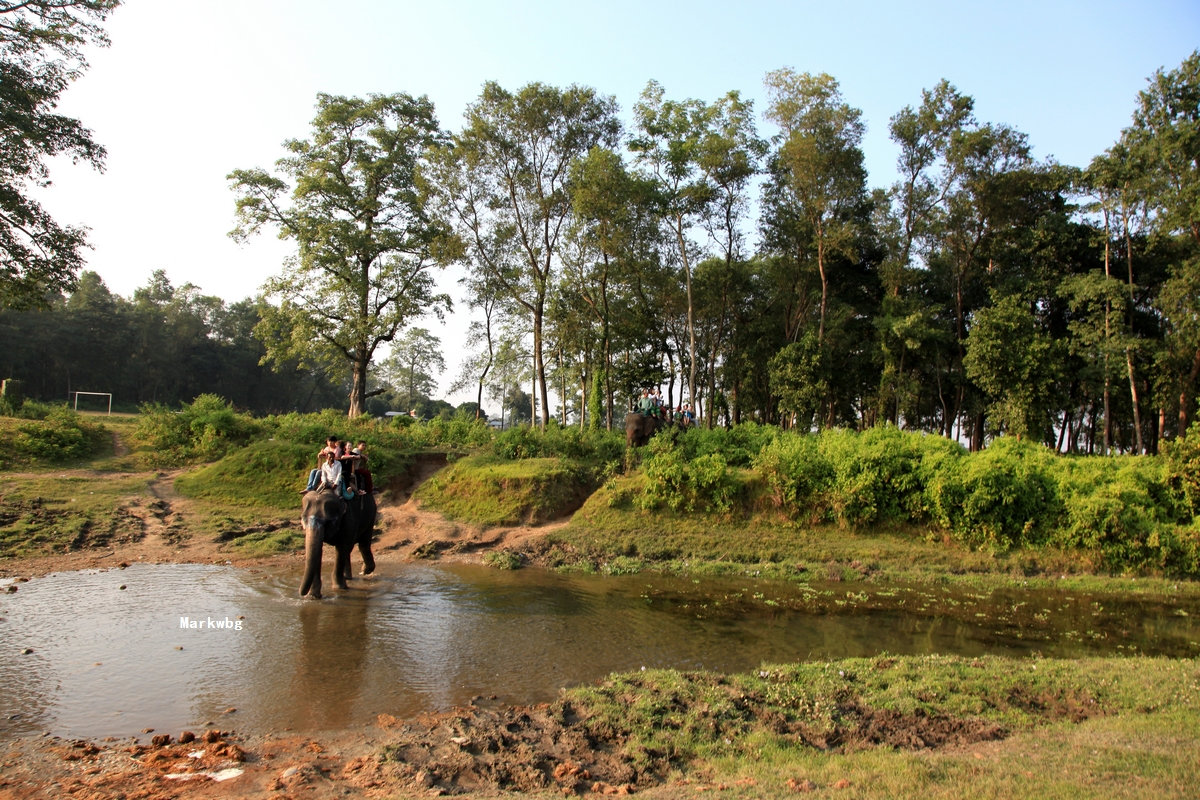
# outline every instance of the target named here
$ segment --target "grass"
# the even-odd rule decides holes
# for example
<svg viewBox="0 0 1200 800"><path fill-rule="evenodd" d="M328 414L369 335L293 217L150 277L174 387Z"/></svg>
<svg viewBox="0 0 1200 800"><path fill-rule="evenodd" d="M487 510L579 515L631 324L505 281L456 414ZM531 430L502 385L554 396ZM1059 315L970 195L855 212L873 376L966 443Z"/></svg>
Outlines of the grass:
<svg viewBox="0 0 1200 800"><path fill-rule="evenodd" d="M635 504L646 476L637 473L611 480L588 499L567 526L548 534L541 562L568 570L626 573L649 569L697 575L751 575L783 579L954 583L992 587L1012 584L1098 590L1123 585L1134 591L1163 593L1173 586L1200 592L1200 583L1134 574L1114 576L1102 567L1100 559L1086 552L1061 550L1052 547L1018 548L1003 552L971 547L911 526L875 526L864 530L793 522L770 510L730 514L673 512L662 507L648 512Z"/></svg>
<svg viewBox="0 0 1200 800"><path fill-rule="evenodd" d="M652 770L670 764L669 785L651 794L678 797L687 790L728 789L731 796L784 797L796 794L789 782L811 781L821 797L841 780L850 784L837 790L837 797L1193 797L1200 772L1200 673L1196 661L1142 658L1074 660L884 656L875 658L763 667L754 673L725 676L657 670L615 675L601 685L564 691L563 697L598 737L620 741L621 752L635 767Z"/></svg>
<svg viewBox="0 0 1200 800"><path fill-rule="evenodd" d="M462 458L419 488L416 496L424 506L459 521L482 526L537 524L561 517L578 506L591 490L591 472L582 462L561 458L534 458L511 460L492 455L482 454Z"/></svg>
<svg viewBox="0 0 1200 800"><path fill-rule="evenodd" d="M260 441L232 452L215 462L180 476L175 483L176 489L185 496L212 501L225 505L254 508L281 509L296 507L309 470L315 466L315 455L311 446L281 441Z"/></svg>
<svg viewBox="0 0 1200 800"><path fill-rule="evenodd" d="M3 496L0 500L0 558L17 558L105 546L118 542L135 540L142 532L141 522L126 510L131 504L144 502L148 497L146 475L98 476L55 471L30 475L6 476Z"/></svg>

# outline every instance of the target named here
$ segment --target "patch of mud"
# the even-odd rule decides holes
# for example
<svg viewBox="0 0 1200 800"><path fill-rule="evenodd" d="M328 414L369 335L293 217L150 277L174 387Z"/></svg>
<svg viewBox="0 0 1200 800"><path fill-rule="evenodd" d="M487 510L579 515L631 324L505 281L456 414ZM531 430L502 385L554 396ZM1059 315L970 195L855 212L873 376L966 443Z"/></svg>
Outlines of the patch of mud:
<svg viewBox="0 0 1200 800"><path fill-rule="evenodd" d="M666 753L633 743L634 732L608 720L594 719L565 699L554 704L494 709L473 707L399 723L384 715L379 721L396 729L394 741L383 749L386 760L399 765L395 775L409 781L412 788L438 789L451 793L487 790L527 792L554 789L566 794L585 793L628 794L663 784L673 770L689 768L686 740ZM839 723L828 731L818 732L799 722L788 721L760 698L741 694L736 715L710 718L706 707L675 697L671 715L693 715L707 724L711 740L735 743L752 732L764 729L793 744L829 751L850 751L880 746L923 751L1004 739L1009 731L985 720L919 713L908 715L849 703L839 707Z"/></svg>
<svg viewBox="0 0 1200 800"><path fill-rule="evenodd" d="M496 709L472 708L445 714L422 717L407 723L397 723L393 742L384 748L385 759L398 765L397 777L404 776L413 788L438 788L453 792L485 790L536 791L555 787L569 793L610 789L610 793L628 794L636 789L655 784L666 774L662 769L639 769L617 749L620 742L597 735L576 713L570 702ZM380 721L386 725L390 720L384 716Z"/></svg>
<svg viewBox="0 0 1200 800"><path fill-rule="evenodd" d="M1090 694L1082 690L1069 693L1056 695L1045 693L1034 693L1022 687L1015 687L1005 698L1008 704L1024 711L1053 719L1068 719L1073 722L1081 722L1097 714L1096 701Z"/></svg>
<svg viewBox="0 0 1200 800"><path fill-rule="evenodd" d="M846 749L859 749L876 746L915 750L961 747L985 741L995 741L1007 737L1008 731L1001 726L977 718L960 718L943 715L929 715L919 709L915 714L905 715L894 711L868 708L853 703L838 707L845 724L840 725L825 739L824 746Z"/></svg>

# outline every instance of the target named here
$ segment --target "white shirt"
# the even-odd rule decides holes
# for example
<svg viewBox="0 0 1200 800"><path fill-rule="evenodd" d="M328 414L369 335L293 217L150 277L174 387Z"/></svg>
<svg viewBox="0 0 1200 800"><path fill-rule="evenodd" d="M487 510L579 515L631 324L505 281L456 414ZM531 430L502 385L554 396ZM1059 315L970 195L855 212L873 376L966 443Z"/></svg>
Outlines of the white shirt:
<svg viewBox="0 0 1200 800"><path fill-rule="evenodd" d="M328 460L322 467L322 482L327 485L333 488L337 488L342 476L342 467L341 463L335 460Z"/></svg>

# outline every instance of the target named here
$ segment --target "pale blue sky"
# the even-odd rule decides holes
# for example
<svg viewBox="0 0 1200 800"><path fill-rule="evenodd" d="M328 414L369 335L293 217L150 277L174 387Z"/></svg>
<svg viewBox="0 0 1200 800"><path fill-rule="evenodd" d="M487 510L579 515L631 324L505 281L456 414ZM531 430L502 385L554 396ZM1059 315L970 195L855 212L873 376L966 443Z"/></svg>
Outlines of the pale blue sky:
<svg viewBox="0 0 1200 800"><path fill-rule="evenodd" d="M626 114L649 78L663 83L670 97L712 100L733 88L762 105L762 76L778 66L832 74L869 125L864 147L872 186L892 183L895 151L886 134L889 117L943 77L974 98L979 120L1006 123L1028 134L1036 155L1079 166L1110 145L1129 120L1136 94L1157 67L1173 68L1200 45L1200 2L841 2L661 2L555 3L551 2L230 0L183 3L170 0L131 0L110 19L111 48L92 54L92 70L66 94L60 110L80 117L109 149L108 171L101 175L67 164L56 165L45 201L61 220L92 227L90 264L114 290L127 295L160 266L176 284L190 282L232 301L254 293L289 250L268 235L240 248L224 236L232 225L233 200L224 177L232 167L269 166L280 154L283 139L306 136L316 92L356 94L404 91L431 97L444 127L457 129L464 109L487 79L512 88L534 80L554 84L583 83L615 96ZM445 327L431 325L447 342L448 365L454 372L465 318L461 313Z"/></svg>

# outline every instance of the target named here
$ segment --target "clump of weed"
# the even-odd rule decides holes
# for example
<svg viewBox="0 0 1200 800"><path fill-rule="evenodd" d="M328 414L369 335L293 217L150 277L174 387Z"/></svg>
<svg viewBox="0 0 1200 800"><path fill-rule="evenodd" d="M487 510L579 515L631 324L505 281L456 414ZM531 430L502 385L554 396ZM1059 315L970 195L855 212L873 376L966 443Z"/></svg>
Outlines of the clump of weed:
<svg viewBox="0 0 1200 800"><path fill-rule="evenodd" d="M490 552L484 555L483 562L489 566L502 570L515 570L521 568L523 564L523 560L520 554L511 550L504 549Z"/></svg>
<svg viewBox="0 0 1200 800"><path fill-rule="evenodd" d="M13 442L17 453L31 457L35 460L56 463L81 459L94 455L106 440L107 432L103 425L90 423L73 411L62 405L51 409L43 420L24 422L17 426Z"/></svg>

